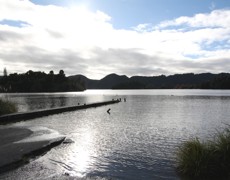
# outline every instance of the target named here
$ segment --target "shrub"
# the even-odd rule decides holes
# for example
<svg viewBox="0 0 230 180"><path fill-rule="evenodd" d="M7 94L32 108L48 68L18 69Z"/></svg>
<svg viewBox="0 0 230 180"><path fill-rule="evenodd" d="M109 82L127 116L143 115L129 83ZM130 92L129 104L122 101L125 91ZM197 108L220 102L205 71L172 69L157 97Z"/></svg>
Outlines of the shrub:
<svg viewBox="0 0 230 180"><path fill-rule="evenodd" d="M230 174L229 175L230 169L230 130L226 129L225 131L216 135L212 141L205 142L201 142L198 138L185 142L179 149L177 153L177 170L179 174L187 178L194 179L224 179L229 178Z"/></svg>
<svg viewBox="0 0 230 180"><path fill-rule="evenodd" d="M230 178L230 144L230 130L228 129L227 129L223 132L218 134L214 142L214 146L216 157L215 157L219 167L220 170L221 168L221 173L225 176Z"/></svg>
<svg viewBox="0 0 230 180"><path fill-rule="evenodd" d="M8 101L2 100L0 98L0 115L3 115L12 113L17 112L17 106L13 103Z"/></svg>

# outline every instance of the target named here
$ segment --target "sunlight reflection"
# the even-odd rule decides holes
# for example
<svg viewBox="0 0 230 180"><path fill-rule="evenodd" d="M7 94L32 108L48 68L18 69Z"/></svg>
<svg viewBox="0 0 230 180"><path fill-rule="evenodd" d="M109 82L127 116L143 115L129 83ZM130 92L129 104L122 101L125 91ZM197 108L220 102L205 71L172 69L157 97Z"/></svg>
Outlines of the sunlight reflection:
<svg viewBox="0 0 230 180"><path fill-rule="evenodd" d="M71 149L71 150L68 155L69 156L69 160L68 164L74 169L70 172L69 172L71 176L84 177L92 166L94 160L91 158L97 156L96 152L94 149L94 136L92 132L93 130L88 127L89 128L84 128L82 133L74 137L75 142Z"/></svg>
<svg viewBox="0 0 230 180"><path fill-rule="evenodd" d="M80 147L77 147L74 151L78 152L77 153L77 155L75 155L73 160L75 165L75 174L72 174L77 176L80 177L84 177L85 173L86 173L90 163L91 158L90 157L90 153L89 151L84 149Z"/></svg>

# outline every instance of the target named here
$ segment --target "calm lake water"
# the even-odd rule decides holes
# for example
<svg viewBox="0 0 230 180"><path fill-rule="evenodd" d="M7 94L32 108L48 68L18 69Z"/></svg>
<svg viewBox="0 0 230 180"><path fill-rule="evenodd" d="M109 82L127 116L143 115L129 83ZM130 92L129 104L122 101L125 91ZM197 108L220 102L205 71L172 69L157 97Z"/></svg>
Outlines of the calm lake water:
<svg viewBox="0 0 230 180"><path fill-rule="evenodd" d="M30 121L16 123L14 126L42 126L54 129L65 135L74 142L67 144L63 144L54 148L43 156L33 160L28 164L10 172L0 175L0 179L180 179L175 172L175 154L180 144L189 139L197 137L203 140L210 139L217 131L226 127L226 124L230 124L230 91L212 90L129 90L125 91L111 90L90 90L85 92L69 93L16 94L0 94L1 97L17 102L20 112L56 107L103 101L119 98L126 98L126 102L122 102L117 104L83 110L64 113L35 119ZM106 112L110 108L110 115Z"/></svg>

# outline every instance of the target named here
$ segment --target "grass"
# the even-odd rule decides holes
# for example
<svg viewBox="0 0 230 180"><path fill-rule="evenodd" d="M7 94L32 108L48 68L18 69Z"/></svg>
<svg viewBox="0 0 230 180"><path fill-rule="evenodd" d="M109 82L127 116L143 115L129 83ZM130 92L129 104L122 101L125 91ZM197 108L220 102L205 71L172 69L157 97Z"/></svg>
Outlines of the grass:
<svg viewBox="0 0 230 180"><path fill-rule="evenodd" d="M218 132L215 136L212 141L205 142L201 142L198 138L185 142L179 149L177 153L177 170L179 174L187 179L230 179L230 131L227 127L223 132Z"/></svg>
<svg viewBox="0 0 230 180"><path fill-rule="evenodd" d="M9 101L7 101L0 99L0 115L3 115L17 112L17 106L13 103Z"/></svg>

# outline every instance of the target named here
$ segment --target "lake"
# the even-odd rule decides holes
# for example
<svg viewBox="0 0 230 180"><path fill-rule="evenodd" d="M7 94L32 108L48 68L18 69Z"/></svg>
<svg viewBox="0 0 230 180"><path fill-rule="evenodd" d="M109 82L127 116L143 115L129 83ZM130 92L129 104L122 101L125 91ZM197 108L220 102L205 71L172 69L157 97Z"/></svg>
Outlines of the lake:
<svg viewBox="0 0 230 180"><path fill-rule="evenodd" d="M206 140L212 138L214 134L226 127L226 124L230 124L230 90L88 90L84 92L58 93L16 94L0 94L0 97L8 99L17 103L20 112L30 111L49 108L95 102L121 98L123 101L117 104L53 115L14 124L13 126L42 126L57 130L62 134L66 135L67 139L71 139L74 143L62 144L54 148L43 156L33 160L28 164L10 172L0 175L0 179L128 179L180 179L175 172L175 155L180 144L187 140L198 137L202 140ZM110 114L106 113L109 108L111 109Z"/></svg>

